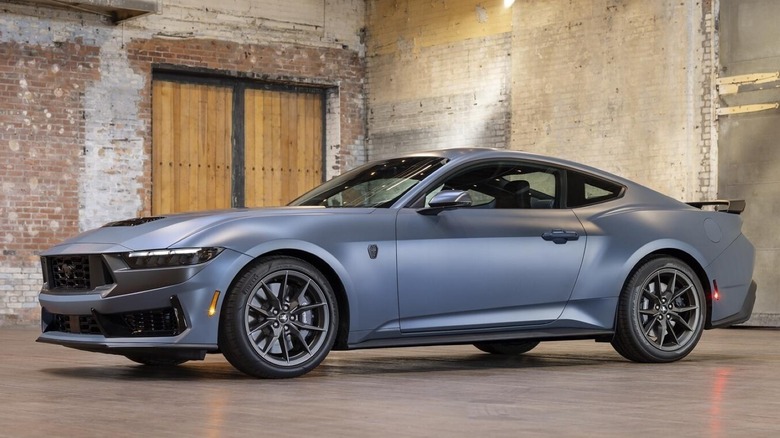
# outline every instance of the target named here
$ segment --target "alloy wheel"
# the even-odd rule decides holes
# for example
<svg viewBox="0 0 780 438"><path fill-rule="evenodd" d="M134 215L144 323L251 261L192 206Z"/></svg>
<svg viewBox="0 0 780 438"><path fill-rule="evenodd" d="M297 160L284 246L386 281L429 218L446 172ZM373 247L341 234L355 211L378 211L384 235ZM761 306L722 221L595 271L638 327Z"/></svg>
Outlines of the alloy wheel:
<svg viewBox="0 0 780 438"><path fill-rule="evenodd" d="M319 351L326 339L330 320L329 304L322 290L312 278L305 273L292 270L281 270L270 273L260 280L249 295L245 309L245 331L251 345L260 356L270 363L281 366L295 366L306 362Z"/></svg>
<svg viewBox="0 0 780 438"><path fill-rule="evenodd" d="M686 274L675 268L665 268L659 270L645 280L641 287L641 295L639 305L637 309L639 320L644 338L660 350L669 351L675 351L691 342L696 336L696 328L702 315L702 304L693 282Z"/></svg>

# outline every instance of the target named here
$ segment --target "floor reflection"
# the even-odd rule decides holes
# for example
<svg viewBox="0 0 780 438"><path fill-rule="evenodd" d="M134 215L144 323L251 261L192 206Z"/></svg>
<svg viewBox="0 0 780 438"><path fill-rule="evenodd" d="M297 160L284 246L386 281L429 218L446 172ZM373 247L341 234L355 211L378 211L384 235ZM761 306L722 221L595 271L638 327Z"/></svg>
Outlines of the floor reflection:
<svg viewBox="0 0 780 438"><path fill-rule="evenodd" d="M732 368L715 368L710 395L710 407L709 411L710 415L708 428L710 437L718 437L723 436L723 426L722 421L724 414L723 404L732 371Z"/></svg>

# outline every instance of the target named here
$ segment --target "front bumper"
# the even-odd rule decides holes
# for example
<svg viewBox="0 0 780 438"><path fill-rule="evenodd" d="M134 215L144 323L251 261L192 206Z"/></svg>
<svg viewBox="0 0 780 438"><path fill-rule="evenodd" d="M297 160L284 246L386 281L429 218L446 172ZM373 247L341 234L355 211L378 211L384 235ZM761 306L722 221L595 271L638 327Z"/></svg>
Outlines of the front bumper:
<svg viewBox="0 0 780 438"><path fill-rule="evenodd" d="M182 272L147 269L115 271L116 287L103 287L84 293L76 293L44 289L39 296L42 313L41 321L42 333L38 341L84 350L118 354L141 353L149 350L160 355L172 354L185 358L202 358L205 353L218 350L219 310L232 280L252 258L234 251L225 250L219 256L196 269L182 267L188 273L181 279ZM215 293L219 295L216 314L210 315L208 311ZM142 285L149 288L126 290L127 283ZM178 279L171 285L170 276ZM122 294L114 294L121 289Z"/></svg>

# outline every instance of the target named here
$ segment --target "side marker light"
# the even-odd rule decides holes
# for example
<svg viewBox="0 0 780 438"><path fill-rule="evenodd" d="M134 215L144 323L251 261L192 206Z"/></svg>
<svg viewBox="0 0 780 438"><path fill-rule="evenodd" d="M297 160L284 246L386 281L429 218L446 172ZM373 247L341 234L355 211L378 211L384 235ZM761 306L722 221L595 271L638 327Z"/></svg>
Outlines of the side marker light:
<svg viewBox="0 0 780 438"><path fill-rule="evenodd" d="M220 294L220 290L215 290L214 294L211 301L210 306L208 310L208 316L211 317L215 315L217 311L217 305Z"/></svg>
<svg viewBox="0 0 780 438"><path fill-rule="evenodd" d="M718 288L717 281L713 280L713 292L712 296L714 300L718 301L720 298L719 290Z"/></svg>

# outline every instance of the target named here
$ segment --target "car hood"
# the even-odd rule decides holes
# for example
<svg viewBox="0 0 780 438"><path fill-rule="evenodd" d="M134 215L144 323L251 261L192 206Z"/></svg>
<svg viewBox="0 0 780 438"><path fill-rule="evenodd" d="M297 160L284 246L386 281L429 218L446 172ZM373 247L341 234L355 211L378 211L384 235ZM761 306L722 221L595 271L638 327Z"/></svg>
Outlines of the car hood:
<svg viewBox="0 0 780 438"><path fill-rule="evenodd" d="M131 219L107 224L103 227L87 231L64 241L41 255L51 255L65 253L123 252L127 251L168 248L189 236L226 223L239 220L263 220L264 218L307 215L369 214L374 209L331 209L320 207L281 207L277 208L237 209L175 214L146 218Z"/></svg>

